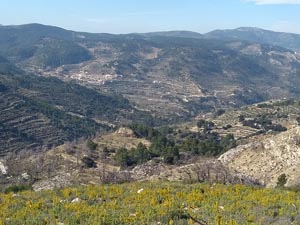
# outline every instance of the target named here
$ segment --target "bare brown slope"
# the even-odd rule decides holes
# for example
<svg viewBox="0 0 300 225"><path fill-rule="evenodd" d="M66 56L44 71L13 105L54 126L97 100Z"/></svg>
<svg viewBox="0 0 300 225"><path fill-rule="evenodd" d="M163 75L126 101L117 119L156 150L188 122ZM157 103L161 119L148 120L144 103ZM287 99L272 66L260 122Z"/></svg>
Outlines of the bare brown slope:
<svg viewBox="0 0 300 225"><path fill-rule="evenodd" d="M285 132L261 140L257 140L245 145L240 146L227 152L218 158L220 161L230 167L230 169L239 172L249 175L249 176L259 180L267 186L272 187L276 186L277 180L280 175L285 173L288 179L286 186L299 186L300 184L299 176L300 172L300 127L295 127Z"/></svg>

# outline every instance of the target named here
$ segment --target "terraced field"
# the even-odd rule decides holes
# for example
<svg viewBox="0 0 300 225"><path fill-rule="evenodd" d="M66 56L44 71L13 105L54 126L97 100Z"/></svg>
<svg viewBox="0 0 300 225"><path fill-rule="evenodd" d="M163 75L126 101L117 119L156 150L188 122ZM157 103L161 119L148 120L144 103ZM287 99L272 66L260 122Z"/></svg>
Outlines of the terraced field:
<svg viewBox="0 0 300 225"><path fill-rule="evenodd" d="M297 118L300 114L300 107L299 102L292 100L281 100L279 101L273 101L247 106L240 109L230 110L221 115L210 119L217 125L213 130L223 135L230 134L230 133L234 134L235 138L240 139L244 139L260 133L261 129L253 128L249 126L244 126L238 117L243 116L247 120L264 116L272 121L273 124L280 124L288 128L295 127L293 126L298 125ZM228 125L232 126L231 127L224 129Z"/></svg>
<svg viewBox="0 0 300 225"><path fill-rule="evenodd" d="M55 126L50 119L40 112L36 112L28 107L24 98L15 94L9 93L0 93L0 141L0 156L4 156L9 152L18 152L22 150L36 150L44 146L48 148L54 145L62 144L66 140L70 138L67 133Z"/></svg>
<svg viewBox="0 0 300 225"><path fill-rule="evenodd" d="M48 149L74 139L81 137L93 136L97 132L101 132L111 128L107 125L116 120L122 120L127 114L129 119L131 114L137 113L136 119L142 117L147 114L136 110L125 100L116 96L103 95L93 90L77 85L63 82L57 79L49 78L44 78L32 75L18 74L0 74L0 157L6 155L10 152L17 152L30 150L35 151L43 148Z"/></svg>

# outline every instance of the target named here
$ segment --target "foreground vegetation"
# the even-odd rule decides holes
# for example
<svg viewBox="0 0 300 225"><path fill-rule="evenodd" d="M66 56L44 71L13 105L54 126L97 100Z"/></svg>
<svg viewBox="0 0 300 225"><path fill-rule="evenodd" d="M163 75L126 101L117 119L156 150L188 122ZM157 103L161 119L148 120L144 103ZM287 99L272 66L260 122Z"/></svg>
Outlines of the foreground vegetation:
<svg viewBox="0 0 300 225"><path fill-rule="evenodd" d="M238 185L165 183L148 182L146 183L134 183L117 185L89 186L74 188L67 188L58 190L37 192L27 191L16 193L0 194L0 224L81 224L206 224L300 224L300 196L297 192L278 189L267 189Z"/></svg>

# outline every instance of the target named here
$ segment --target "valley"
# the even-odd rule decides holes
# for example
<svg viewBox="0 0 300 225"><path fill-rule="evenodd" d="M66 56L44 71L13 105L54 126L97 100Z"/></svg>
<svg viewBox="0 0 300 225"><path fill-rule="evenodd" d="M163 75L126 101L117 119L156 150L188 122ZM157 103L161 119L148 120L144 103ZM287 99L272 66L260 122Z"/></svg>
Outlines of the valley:
<svg viewBox="0 0 300 225"><path fill-rule="evenodd" d="M246 38L247 34L258 30L232 30L240 34L240 38L230 38L230 31L227 39L215 32L203 35L186 32L160 32L156 33L115 35L109 34L94 34L70 31L59 28L37 24L29 24L18 27L2 27L2 38L0 55L4 55L12 62L25 71L48 77L56 77L65 81L74 81L105 93L121 95L126 98L138 109L149 112L153 115L167 120L175 117L187 119L195 116L200 112L213 110L217 108L230 108L272 99L288 98L300 96L297 91L300 56L296 53L298 47L286 45L281 33L261 30L262 35L279 37L275 46L264 38L252 40ZM5 45L5 41L14 36L16 37L10 45ZM31 37L30 41L24 40L23 33ZM292 36L296 39L297 35Z"/></svg>
<svg viewBox="0 0 300 225"><path fill-rule="evenodd" d="M143 1L132 0L90 1L57 1L14 0L1 2L0 25L0 225L300 225L300 28L300 0L270 0L190 1L159 0Z"/></svg>
<svg viewBox="0 0 300 225"><path fill-rule="evenodd" d="M138 184L158 182L178 182L185 184L201 183L229 185L247 185L254 188L271 187L292 188L298 190L300 184L298 179L299 153L298 140L300 136L298 124L300 120L299 83L300 57L296 43L287 44L282 33L260 30L261 38L253 39L247 37L250 31L256 33L257 29L239 29L231 31L217 31L201 35L197 33L180 31L151 33L137 33L117 35L76 32L38 24L30 24L18 26L0 26L0 126L0 190L4 192L13 188L23 188L38 191L62 189L71 186L100 185L128 183ZM280 177L285 178L283 186L278 184ZM300 38L287 33L284 37ZM25 40L24 34L32 38Z"/></svg>

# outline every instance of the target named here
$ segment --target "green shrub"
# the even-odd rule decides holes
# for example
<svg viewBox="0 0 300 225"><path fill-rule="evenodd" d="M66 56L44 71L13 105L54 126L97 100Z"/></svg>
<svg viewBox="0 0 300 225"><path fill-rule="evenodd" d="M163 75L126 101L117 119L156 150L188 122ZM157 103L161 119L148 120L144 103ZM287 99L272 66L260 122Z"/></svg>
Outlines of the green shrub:
<svg viewBox="0 0 300 225"><path fill-rule="evenodd" d="M99 144L94 143L92 140L88 140L86 145L88 145L86 146L90 149L88 150L96 150L96 149L98 145Z"/></svg>
<svg viewBox="0 0 300 225"><path fill-rule="evenodd" d="M27 190L32 190L32 186L30 185L15 185L7 187L4 191L4 193L9 193L13 192L15 193Z"/></svg>
<svg viewBox="0 0 300 225"><path fill-rule="evenodd" d="M287 179L286 174L281 174L278 178L277 183L277 187L284 187L285 183L286 185Z"/></svg>

